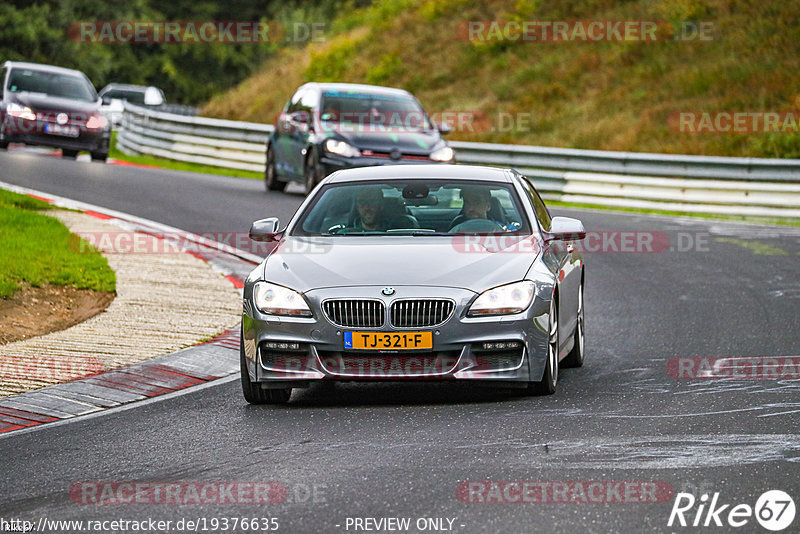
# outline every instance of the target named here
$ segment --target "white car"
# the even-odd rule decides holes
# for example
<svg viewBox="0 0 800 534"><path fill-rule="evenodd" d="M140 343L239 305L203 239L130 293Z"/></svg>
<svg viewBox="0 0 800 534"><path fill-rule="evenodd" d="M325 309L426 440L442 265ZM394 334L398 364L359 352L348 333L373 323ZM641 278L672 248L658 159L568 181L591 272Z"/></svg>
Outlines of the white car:
<svg viewBox="0 0 800 534"><path fill-rule="evenodd" d="M110 121L113 127L117 127L121 122L124 109L124 104L126 101L132 104L142 106L155 107L164 105L166 102L165 96L162 90L153 86L144 86L112 83L103 88L98 95L102 98L101 112Z"/></svg>

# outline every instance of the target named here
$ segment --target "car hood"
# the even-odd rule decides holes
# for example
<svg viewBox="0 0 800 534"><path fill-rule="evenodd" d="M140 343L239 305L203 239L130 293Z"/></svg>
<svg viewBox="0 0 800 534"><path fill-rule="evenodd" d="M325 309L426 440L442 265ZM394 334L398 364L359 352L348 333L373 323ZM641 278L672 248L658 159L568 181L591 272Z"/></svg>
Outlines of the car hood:
<svg viewBox="0 0 800 534"><path fill-rule="evenodd" d="M14 101L21 105L29 107L34 111L82 112L87 113L94 112L99 110L99 102L89 102L58 97L51 96L38 93L23 93L13 95Z"/></svg>
<svg viewBox="0 0 800 534"><path fill-rule="evenodd" d="M534 252L519 253L509 241L500 251L490 252L482 247L463 247L463 240L446 236L428 237L384 236L380 237L348 236L349 237L317 238L291 237L284 239L265 262L264 279L302 292L329 287L347 286L442 286L463 288L477 292L523 279L536 257Z"/></svg>
<svg viewBox="0 0 800 534"><path fill-rule="evenodd" d="M390 153L394 148L405 154L414 154L427 155L444 143L438 131L432 131L397 129L388 129L384 131L372 131L362 132L351 131L359 127L355 125L350 127L336 127L332 130L335 134L360 150L371 150L377 152Z"/></svg>

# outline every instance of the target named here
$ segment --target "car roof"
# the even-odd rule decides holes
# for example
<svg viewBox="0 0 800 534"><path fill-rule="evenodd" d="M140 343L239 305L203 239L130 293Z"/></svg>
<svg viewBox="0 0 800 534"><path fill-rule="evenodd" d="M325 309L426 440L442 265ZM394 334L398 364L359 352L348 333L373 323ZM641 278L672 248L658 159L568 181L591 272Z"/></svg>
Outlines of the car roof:
<svg viewBox="0 0 800 534"><path fill-rule="evenodd" d="M5 67L15 69L19 68L57 73L75 76L85 77L84 73L78 70L51 65L35 63L14 61L7 61L2 65Z"/></svg>
<svg viewBox="0 0 800 534"><path fill-rule="evenodd" d="M104 87L101 91L102 92L110 90L119 90L139 92L146 92L149 86L138 85L132 84L114 83L110 83Z"/></svg>
<svg viewBox="0 0 800 534"><path fill-rule="evenodd" d="M373 94L394 95L401 95L405 96L411 94L403 89L364 84L346 83L332 83L310 82L303 85L302 87L316 88L323 92L333 90L345 92L349 91Z"/></svg>
<svg viewBox="0 0 800 534"><path fill-rule="evenodd" d="M329 183L342 183L358 181L373 181L400 179L452 179L503 182L508 183L512 181L513 172L509 169L481 166L436 164L424 165L397 165L364 167L337 171L327 178Z"/></svg>

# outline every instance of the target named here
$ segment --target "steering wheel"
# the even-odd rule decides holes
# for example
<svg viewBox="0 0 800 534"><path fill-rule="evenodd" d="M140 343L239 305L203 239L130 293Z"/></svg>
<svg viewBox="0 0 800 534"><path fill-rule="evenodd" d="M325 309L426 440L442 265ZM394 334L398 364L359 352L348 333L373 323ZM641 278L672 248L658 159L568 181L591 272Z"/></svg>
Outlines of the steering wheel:
<svg viewBox="0 0 800 534"><path fill-rule="evenodd" d="M343 230L347 227L346 226L342 224L337 224L332 226L328 229L326 233L331 234L339 234Z"/></svg>
<svg viewBox="0 0 800 534"><path fill-rule="evenodd" d="M455 226L449 230L449 233L489 232L502 232L506 231L505 227L495 221L488 219L469 219Z"/></svg>

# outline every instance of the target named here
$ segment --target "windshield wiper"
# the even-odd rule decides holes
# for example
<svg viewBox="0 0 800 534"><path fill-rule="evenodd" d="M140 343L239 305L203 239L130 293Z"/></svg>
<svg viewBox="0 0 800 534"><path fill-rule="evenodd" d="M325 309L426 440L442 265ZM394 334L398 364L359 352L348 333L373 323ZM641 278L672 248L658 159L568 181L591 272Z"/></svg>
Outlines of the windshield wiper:
<svg viewBox="0 0 800 534"><path fill-rule="evenodd" d="M416 230L408 233L404 233L401 235L422 236L441 236L450 235L449 233L443 232L432 231L420 230Z"/></svg>

